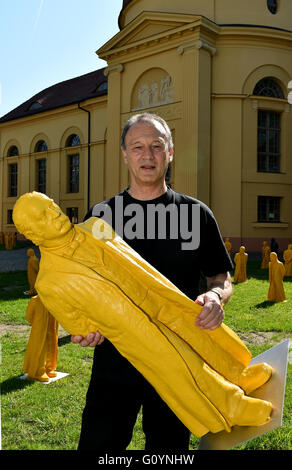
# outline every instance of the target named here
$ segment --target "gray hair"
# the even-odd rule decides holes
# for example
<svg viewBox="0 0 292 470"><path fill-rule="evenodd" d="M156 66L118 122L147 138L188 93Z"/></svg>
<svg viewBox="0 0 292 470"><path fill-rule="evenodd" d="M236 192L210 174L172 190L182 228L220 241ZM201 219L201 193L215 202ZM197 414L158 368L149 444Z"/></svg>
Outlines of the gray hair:
<svg viewBox="0 0 292 470"><path fill-rule="evenodd" d="M168 125L165 120L156 114L152 113L145 112L140 114L133 115L126 123L122 132L121 139L121 146L125 151L126 147L125 142L126 135L130 128L134 125L141 122L154 125L153 124L156 122L160 123L163 126L168 143L168 147L169 149L173 147L173 141L172 137L171 132Z"/></svg>

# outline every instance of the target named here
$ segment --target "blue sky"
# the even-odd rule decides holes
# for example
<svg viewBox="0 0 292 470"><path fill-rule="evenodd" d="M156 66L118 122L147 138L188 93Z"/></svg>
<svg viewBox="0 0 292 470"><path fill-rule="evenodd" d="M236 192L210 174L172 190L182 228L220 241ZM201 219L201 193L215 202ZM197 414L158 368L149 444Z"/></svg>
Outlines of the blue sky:
<svg viewBox="0 0 292 470"><path fill-rule="evenodd" d="M119 32L118 21L118 16L122 6L122 0L0 0L0 84L1 88L0 117L5 114L40 91L58 82L78 76L106 66L106 62L98 58L95 51L112 37Z"/></svg>

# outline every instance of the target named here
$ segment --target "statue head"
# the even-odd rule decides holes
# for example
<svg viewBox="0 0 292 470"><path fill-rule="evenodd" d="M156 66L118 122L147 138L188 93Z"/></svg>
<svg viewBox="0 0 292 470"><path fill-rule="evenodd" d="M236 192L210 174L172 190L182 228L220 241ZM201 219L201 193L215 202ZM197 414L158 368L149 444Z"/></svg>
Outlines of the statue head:
<svg viewBox="0 0 292 470"><path fill-rule="evenodd" d="M245 251L245 247L243 246L241 246L239 251L241 252L239 253L244 253Z"/></svg>
<svg viewBox="0 0 292 470"><path fill-rule="evenodd" d="M34 250L31 248L27 250L27 256L29 257L33 257L35 254Z"/></svg>
<svg viewBox="0 0 292 470"><path fill-rule="evenodd" d="M44 194L35 192L23 194L17 201L13 210L13 220L17 230L36 245L51 246L57 246L63 243L71 231L72 227L70 220L62 211L58 205L54 203L54 201Z"/></svg>
<svg viewBox="0 0 292 470"><path fill-rule="evenodd" d="M277 254L275 252L271 252L270 255L270 260L273 264L273 262L275 263L278 259Z"/></svg>

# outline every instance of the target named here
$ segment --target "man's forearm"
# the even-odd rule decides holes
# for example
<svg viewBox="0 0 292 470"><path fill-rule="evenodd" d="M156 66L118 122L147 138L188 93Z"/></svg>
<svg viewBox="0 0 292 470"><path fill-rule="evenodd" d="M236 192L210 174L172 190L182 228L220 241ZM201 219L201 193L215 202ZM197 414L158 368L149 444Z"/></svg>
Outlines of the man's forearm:
<svg viewBox="0 0 292 470"><path fill-rule="evenodd" d="M207 277L207 288L209 292L212 288L216 290L221 294L222 298L222 303L225 304L228 302L232 294L232 281L231 276L229 272L225 272L227 273L221 273L215 276L211 277Z"/></svg>

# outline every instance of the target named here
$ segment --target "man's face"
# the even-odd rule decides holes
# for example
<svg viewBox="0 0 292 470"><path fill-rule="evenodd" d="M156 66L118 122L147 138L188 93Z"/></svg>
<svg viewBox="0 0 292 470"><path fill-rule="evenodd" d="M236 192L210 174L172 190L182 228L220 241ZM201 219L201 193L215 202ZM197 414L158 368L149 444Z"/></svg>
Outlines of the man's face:
<svg viewBox="0 0 292 470"><path fill-rule="evenodd" d="M140 122L132 126L126 134L125 142L126 150L122 149L125 162L128 166L132 182L134 181L141 186L156 184L160 181L163 182L170 161L172 161L173 149L168 149L168 145L167 138L162 125L159 123L149 123Z"/></svg>

